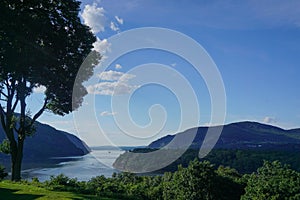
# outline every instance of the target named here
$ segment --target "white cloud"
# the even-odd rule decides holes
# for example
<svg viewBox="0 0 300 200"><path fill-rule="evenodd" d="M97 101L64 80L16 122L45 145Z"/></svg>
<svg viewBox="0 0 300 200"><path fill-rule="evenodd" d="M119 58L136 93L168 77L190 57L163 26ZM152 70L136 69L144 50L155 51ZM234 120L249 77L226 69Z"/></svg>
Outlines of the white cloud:
<svg viewBox="0 0 300 200"><path fill-rule="evenodd" d="M100 73L99 75L98 75L101 80L104 81L97 84L88 86L87 89L88 93L92 94L107 95L116 95L127 94L140 87L136 85L132 85L128 83L129 80L135 77L135 75L111 70Z"/></svg>
<svg viewBox="0 0 300 200"><path fill-rule="evenodd" d="M125 82L135 77L135 75L131 74L129 74L121 72L110 70L109 71L105 71L101 73L98 75L101 80L108 81L114 81Z"/></svg>
<svg viewBox="0 0 300 200"><path fill-rule="evenodd" d="M111 50L110 49L111 44L109 43L107 39L105 39L101 40L101 39L97 37L97 41L93 44L94 48L94 50L98 51L101 55L103 55L107 52Z"/></svg>
<svg viewBox="0 0 300 200"><path fill-rule="evenodd" d="M115 16L115 18L119 24L123 25L124 21L123 19L117 16Z"/></svg>
<svg viewBox="0 0 300 200"><path fill-rule="evenodd" d="M203 126L210 127L218 126L223 125L225 124L219 124L210 122L206 122L206 124L205 122Z"/></svg>
<svg viewBox="0 0 300 200"><path fill-rule="evenodd" d="M140 87L141 86L136 85L132 85L128 83L129 80L134 78L135 76L136 75L110 70L109 71L105 71L99 74L98 75L98 76L102 82L98 83L94 85L90 85L86 88L89 94L108 95L112 96L115 95L129 94L130 93L134 90Z"/></svg>
<svg viewBox="0 0 300 200"><path fill-rule="evenodd" d="M44 93L46 91L46 87L41 85L41 86L33 88L33 92L36 93Z"/></svg>
<svg viewBox="0 0 300 200"><path fill-rule="evenodd" d="M115 69L122 69L122 66L120 64L116 64L115 67Z"/></svg>
<svg viewBox="0 0 300 200"><path fill-rule="evenodd" d="M97 84L88 86L87 89L88 93L90 94L109 95L111 96L116 95L128 94L132 91L140 87L136 85L131 85L125 82L119 81L117 82L101 82Z"/></svg>
<svg viewBox="0 0 300 200"><path fill-rule="evenodd" d="M176 63L172 63L171 66L174 67L178 64Z"/></svg>
<svg viewBox="0 0 300 200"><path fill-rule="evenodd" d="M278 121L276 119L272 117L266 116L263 120L263 122L268 124L271 123L275 123Z"/></svg>
<svg viewBox="0 0 300 200"><path fill-rule="evenodd" d="M104 111L99 114L102 116L113 116L117 114L116 112L114 112Z"/></svg>
<svg viewBox="0 0 300 200"><path fill-rule="evenodd" d="M119 31L119 27L113 22L111 22L110 25L111 30L115 31Z"/></svg>
<svg viewBox="0 0 300 200"><path fill-rule="evenodd" d="M92 5L85 5L85 6L82 13L81 12L81 16L83 19L85 24L92 28L91 29L93 33L97 33L105 30L105 21L106 23L105 11L103 7L97 7L97 4L95 3Z"/></svg>

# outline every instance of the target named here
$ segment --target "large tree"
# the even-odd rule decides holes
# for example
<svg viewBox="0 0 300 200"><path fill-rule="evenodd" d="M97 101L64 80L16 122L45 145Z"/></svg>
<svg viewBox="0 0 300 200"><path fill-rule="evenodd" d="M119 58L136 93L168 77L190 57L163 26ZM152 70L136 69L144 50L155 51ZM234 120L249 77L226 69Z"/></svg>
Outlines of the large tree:
<svg viewBox="0 0 300 200"><path fill-rule="evenodd" d="M0 0L0 100L1 104L0 109L0 117L2 126L10 145L12 180L20 180L21 176L21 166L23 154L24 139L34 131L34 123L41 114L46 110L59 115L67 114L80 106L83 100L83 96L87 94L82 82L88 79L93 73L93 69L100 59L100 55L96 51L91 51L96 40L95 36L91 33L90 28L82 24L78 16L80 8L80 3L75 0ZM28 111L27 98L32 95L34 88L45 86L45 97L39 111L28 117ZM85 62L85 67L75 85L75 81L78 70L85 59L89 55L90 57L89 62ZM76 98L72 98L73 87L76 88Z"/></svg>
<svg viewBox="0 0 300 200"><path fill-rule="evenodd" d="M246 175L247 183L245 190L245 194L240 198L243 200L254 200L252 199L259 200L296 200L300 199L300 173L291 169L287 165L283 165L278 161L271 162L265 161L262 167L257 170L257 173L253 173L250 175Z"/></svg>

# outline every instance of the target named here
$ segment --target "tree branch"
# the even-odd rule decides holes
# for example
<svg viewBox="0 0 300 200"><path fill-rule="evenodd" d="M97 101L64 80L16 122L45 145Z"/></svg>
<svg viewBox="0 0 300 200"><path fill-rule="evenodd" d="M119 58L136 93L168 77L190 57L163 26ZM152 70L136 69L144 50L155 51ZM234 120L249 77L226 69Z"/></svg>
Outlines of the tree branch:
<svg viewBox="0 0 300 200"><path fill-rule="evenodd" d="M34 116L31 121L31 123L25 128L30 128L34 123L42 114L46 108L48 102L48 98L46 97L44 101L44 103L42 107Z"/></svg>
<svg viewBox="0 0 300 200"><path fill-rule="evenodd" d="M2 95L7 98L8 98L8 94L7 96L3 91L0 92L1 94Z"/></svg>
<svg viewBox="0 0 300 200"><path fill-rule="evenodd" d="M5 112L0 104L0 113L1 123L4 130L6 130L6 126L4 114Z"/></svg>
<svg viewBox="0 0 300 200"><path fill-rule="evenodd" d="M19 100L17 96L16 99L12 107L12 111L14 114L14 111L17 105Z"/></svg>
<svg viewBox="0 0 300 200"><path fill-rule="evenodd" d="M8 94L7 95L5 94L7 98L10 96L11 87L10 86L7 79L5 79L4 86L5 84L6 88Z"/></svg>

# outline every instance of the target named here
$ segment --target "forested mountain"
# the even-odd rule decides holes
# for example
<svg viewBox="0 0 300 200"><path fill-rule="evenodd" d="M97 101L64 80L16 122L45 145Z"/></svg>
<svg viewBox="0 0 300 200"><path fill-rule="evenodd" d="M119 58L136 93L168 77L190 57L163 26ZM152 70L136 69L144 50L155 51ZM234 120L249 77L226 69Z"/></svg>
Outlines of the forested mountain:
<svg viewBox="0 0 300 200"><path fill-rule="evenodd" d="M57 157L61 157L80 156L84 155L90 152L89 147L82 141L77 137L69 133L63 131L57 130L49 125L36 122L35 124L36 132L31 136L27 138L24 145L23 168L24 169L32 167L39 167L46 166L50 164L60 163L61 159L57 159ZM0 152L0 164L4 165L9 171L10 157ZM0 127L0 142L2 142L5 137L2 127Z"/></svg>
<svg viewBox="0 0 300 200"><path fill-rule="evenodd" d="M155 172L156 173L162 173L168 171L176 171L179 164L187 166L190 161L196 158L200 160L207 160L216 165L217 166L223 165L232 167L236 169L241 173L253 173L257 168L263 164L264 160L273 161L278 160L285 164L289 164L294 169L300 171L300 162L299 158L300 154L300 129L285 130L277 127L255 122L239 122L230 124L224 126L221 134L216 144L211 152L204 157L198 158L199 148L200 148L207 133L208 127L198 127L184 131L175 135L168 135L157 140L149 144L147 148L138 148L130 151L131 153L125 153L119 156L115 162L114 165L117 169L129 171L136 168L136 166L143 166L145 161L142 157L138 159L135 156L139 154L131 154L134 153L145 153L165 147L163 151L165 151L163 157L168 155L168 151L170 153L175 152L183 148L188 137L194 137L192 144L189 147L186 152L171 164ZM211 127L214 132L221 127ZM173 140L176 135L176 140ZM141 163L138 163L139 159Z"/></svg>
<svg viewBox="0 0 300 200"><path fill-rule="evenodd" d="M239 122L226 125L224 125L221 135L217 143L214 148L217 149L248 149L259 148L263 149L290 148L299 148L300 144L300 129L285 130L274 126L259 123L255 122ZM207 132L208 127L199 127L190 129L180 133L175 134L181 137L189 137L193 132L198 131L190 147L191 148L198 148L200 147ZM176 135L168 135L153 142L147 147L152 148L161 148L169 143ZM182 144L176 143L171 146L171 148L180 148ZM214 129L219 127L211 127Z"/></svg>

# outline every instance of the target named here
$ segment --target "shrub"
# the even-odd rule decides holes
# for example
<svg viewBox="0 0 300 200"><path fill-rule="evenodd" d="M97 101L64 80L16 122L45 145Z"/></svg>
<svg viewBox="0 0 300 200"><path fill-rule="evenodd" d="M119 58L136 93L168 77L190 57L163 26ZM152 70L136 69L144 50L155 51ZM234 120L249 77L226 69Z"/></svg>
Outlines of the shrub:
<svg viewBox="0 0 300 200"><path fill-rule="evenodd" d="M2 180L9 174L5 172L5 168L4 167L0 165L0 180Z"/></svg>
<svg viewBox="0 0 300 200"><path fill-rule="evenodd" d="M80 186L79 183L76 178L70 178L62 174L61 174L57 176L51 176L49 181L45 181L45 184L49 189L63 191L77 191L81 188L78 187Z"/></svg>

